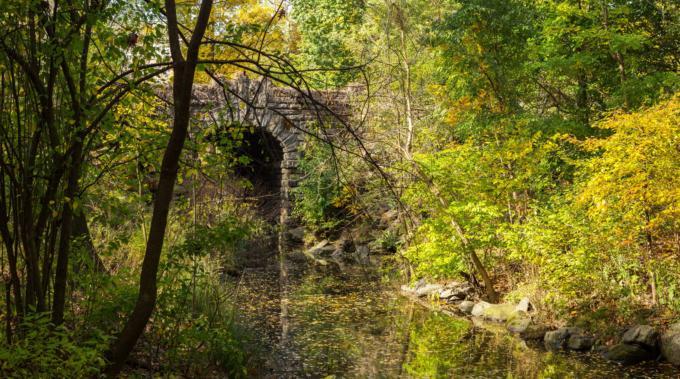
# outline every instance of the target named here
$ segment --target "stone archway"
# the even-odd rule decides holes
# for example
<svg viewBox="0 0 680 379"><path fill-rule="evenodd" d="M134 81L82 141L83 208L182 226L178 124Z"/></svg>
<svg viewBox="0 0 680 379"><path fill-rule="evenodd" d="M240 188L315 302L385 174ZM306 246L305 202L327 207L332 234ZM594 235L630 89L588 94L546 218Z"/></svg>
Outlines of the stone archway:
<svg viewBox="0 0 680 379"><path fill-rule="evenodd" d="M269 79L250 80L245 74L236 79L224 82L223 86L214 85L195 86L192 106L205 112L227 114L230 121L255 126L257 130L264 131L278 142L281 149L280 180L280 222L285 225L292 221L290 217L292 191L297 185L299 179L298 166L302 153L302 142L307 134L316 134L309 128L312 123L324 122L339 117L348 118L350 113L349 94L356 90L320 91L307 91L303 93L300 89L274 86ZM216 117L205 119L209 122Z"/></svg>

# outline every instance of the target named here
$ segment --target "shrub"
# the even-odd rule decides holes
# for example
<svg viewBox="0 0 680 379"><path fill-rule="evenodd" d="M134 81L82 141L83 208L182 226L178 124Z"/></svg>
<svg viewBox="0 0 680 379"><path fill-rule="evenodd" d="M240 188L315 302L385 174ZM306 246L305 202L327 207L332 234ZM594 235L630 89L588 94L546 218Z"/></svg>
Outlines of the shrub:
<svg viewBox="0 0 680 379"><path fill-rule="evenodd" d="M293 214L307 224L321 230L330 230L340 225L344 200L338 176L339 174L335 165L335 159L329 146L316 142L307 142L305 154L298 165L303 177L293 191L294 199L294 205Z"/></svg>
<svg viewBox="0 0 680 379"><path fill-rule="evenodd" d="M55 327L50 322L47 316L34 314L26 318L18 329L24 334L20 338L16 338L11 344L0 344L0 376L10 378L88 378L97 376L104 365L103 352L108 346L108 337L96 331L87 336L80 336L63 326Z"/></svg>

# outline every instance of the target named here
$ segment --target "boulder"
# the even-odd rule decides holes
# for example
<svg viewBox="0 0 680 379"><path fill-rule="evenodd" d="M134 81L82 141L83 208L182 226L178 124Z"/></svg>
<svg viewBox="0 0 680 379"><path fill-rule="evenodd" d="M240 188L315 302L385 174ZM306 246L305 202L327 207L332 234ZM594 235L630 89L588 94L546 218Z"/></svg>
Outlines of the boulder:
<svg viewBox="0 0 680 379"><path fill-rule="evenodd" d="M516 315L517 313L513 304L491 304L482 311L482 318L492 321L497 322L505 322Z"/></svg>
<svg viewBox="0 0 680 379"><path fill-rule="evenodd" d="M561 349L565 347L569 337L570 333L568 328L560 328L553 331L548 331L544 336L544 343L545 347L549 350L557 350Z"/></svg>
<svg viewBox="0 0 680 379"><path fill-rule="evenodd" d="M401 286L401 290L408 293L413 294L415 295L416 291L421 288L423 287L427 284L425 280L426 279L420 279L417 281L412 285L406 285L406 284Z"/></svg>
<svg viewBox="0 0 680 379"><path fill-rule="evenodd" d="M456 288L450 288L444 287L440 293L439 295L440 299L445 300L449 302L455 302L460 301L466 299L467 295L463 292Z"/></svg>
<svg viewBox="0 0 680 379"><path fill-rule="evenodd" d="M507 322L506 327L510 332L518 334L525 332L532 324L531 319L527 317L514 317Z"/></svg>
<svg viewBox="0 0 680 379"><path fill-rule="evenodd" d="M567 343L567 348L572 350L583 351L590 350L594 343L594 337L581 333L576 333L578 334L573 334L569 336Z"/></svg>
<svg viewBox="0 0 680 379"><path fill-rule="evenodd" d="M445 285L445 289L448 290L451 295L450 297L455 297L462 300L468 298L469 295L473 293L473 288L467 283L451 282Z"/></svg>
<svg viewBox="0 0 680 379"><path fill-rule="evenodd" d="M484 301L480 301L474 305L471 311L471 315L475 317L482 317L484 312L488 307L492 306L493 305L489 303Z"/></svg>
<svg viewBox="0 0 680 379"><path fill-rule="evenodd" d="M447 288L443 288L440 292L439 294L439 298L445 300L456 297L454 291L451 291L453 290Z"/></svg>
<svg viewBox="0 0 680 379"><path fill-rule="evenodd" d="M529 299L527 297L523 297L518 304L515 309L518 311L527 312L531 311L533 308L532 304L531 304Z"/></svg>
<svg viewBox="0 0 680 379"><path fill-rule="evenodd" d="M580 328L574 327L563 327L556 330L546 332L544 336L544 343L545 347L549 350L558 350L562 349L569 348L569 342L572 336L585 336L585 334ZM577 341L578 337L575 337L573 345L576 347L582 341Z"/></svg>
<svg viewBox="0 0 680 379"><path fill-rule="evenodd" d="M548 327L544 325L538 325L531 323L525 330L518 333L519 337L524 340L544 340L545 335L548 331Z"/></svg>
<svg viewBox="0 0 680 379"><path fill-rule="evenodd" d="M524 312L518 312L513 304L493 304L481 301L476 303L471 311L471 316L482 318L486 320L497 322L505 322L519 315L524 315Z"/></svg>
<svg viewBox="0 0 680 379"><path fill-rule="evenodd" d="M472 311L475 304L474 302L466 300L465 300L458 304L458 308L462 313L466 314L470 314Z"/></svg>
<svg viewBox="0 0 680 379"><path fill-rule="evenodd" d="M637 344L648 349L655 350L658 348L659 337L659 333L652 327L648 325L637 325L630 328L624 333L623 338L623 343L630 344Z"/></svg>
<svg viewBox="0 0 680 379"><path fill-rule="evenodd" d="M441 290L443 286L439 284L426 284L423 286L421 286L415 289L415 292L416 296L421 297L429 296L440 291L442 291Z"/></svg>
<svg viewBox="0 0 680 379"><path fill-rule="evenodd" d="M603 354L604 359L626 365L635 364L647 360L652 360L656 358L655 354L639 345L635 344L630 344L622 343L613 346Z"/></svg>
<svg viewBox="0 0 680 379"><path fill-rule="evenodd" d="M415 283L411 286L407 285L402 285L401 290L419 297L423 297L432 295L436 293L440 293L444 287L440 284L430 284L426 283L424 279L420 279Z"/></svg>
<svg viewBox="0 0 680 379"><path fill-rule="evenodd" d="M674 364L675 365L680 366L680 323L676 323L671 325L668 330L661 335L660 343L661 347L661 351L665 359Z"/></svg>
<svg viewBox="0 0 680 379"><path fill-rule="evenodd" d="M294 228L291 228L286 231L286 236L289 241L299 243L303 242L304 238L305 228L302 226Z"/></svg>

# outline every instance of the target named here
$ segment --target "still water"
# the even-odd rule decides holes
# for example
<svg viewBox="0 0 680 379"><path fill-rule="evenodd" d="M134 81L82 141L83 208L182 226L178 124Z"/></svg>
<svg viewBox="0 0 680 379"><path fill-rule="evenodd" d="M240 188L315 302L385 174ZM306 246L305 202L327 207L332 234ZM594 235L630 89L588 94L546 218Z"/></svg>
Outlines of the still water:
<svg viewBox="0 0 680 379"><path fill-rule="evenodd" d="M238 284L238 324L249 334L250 376L264 378L562 378L680 378L680 372L666 364L652 363L630 367L623 367L605 362L597 355L546 352L539 346L530 346L500 329L476 326L467 318L456 318L426 309L402 296L375 271L358 266L322 270L311 268L300 262L282 265L274 258L269 264L247 270Z"/></svg>

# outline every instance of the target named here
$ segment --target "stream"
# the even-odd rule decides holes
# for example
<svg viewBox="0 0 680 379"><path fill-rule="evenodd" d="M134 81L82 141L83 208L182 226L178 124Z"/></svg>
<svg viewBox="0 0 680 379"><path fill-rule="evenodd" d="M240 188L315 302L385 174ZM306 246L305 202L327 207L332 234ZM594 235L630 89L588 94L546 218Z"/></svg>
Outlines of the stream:
<svg viewBox="0 0 680 379"><path fill-rule="evenodd" d="M528 345L496 325L477 327L467 318L456 318L428 309L400 295L395 286L386 283L375 265L354 265L336 269L311 267L302 260L282 261L272 255L259 266L246 269L238 282L237 324L248 336L246 346L249 357L249 376L264 378L334 378L338 377L361 378L679 378L679 372L668 364L651 362L630 367L624 367L606 362L595 353L547 352L540 346Z"/></svg>

